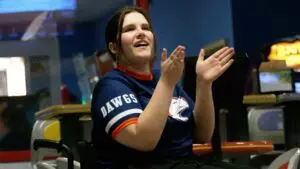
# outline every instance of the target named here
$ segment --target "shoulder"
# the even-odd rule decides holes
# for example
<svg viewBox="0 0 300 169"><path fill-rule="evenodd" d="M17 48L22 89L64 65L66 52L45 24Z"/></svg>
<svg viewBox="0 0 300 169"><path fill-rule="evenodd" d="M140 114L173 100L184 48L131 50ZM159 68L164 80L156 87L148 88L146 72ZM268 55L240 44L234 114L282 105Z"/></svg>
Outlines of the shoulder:
<svg viewBox="0 0 300 169"><path fill-rule="evenodd" d="M123 73L116 71L112 71L107 74L100 79L96 85L93 92L92 103L92 107L97 106L102 104L100 103L104 103L113 98L118 97L124 95L129 95L135 92L134 91L133 84L132 84L129 79L124 76Z"/></svg>
<svg viewBox="0 0 300 169"><path fill-rule="evenodd" d="M122 72L119 71L115 69L111 71L104 76L99 80L100 84L102 81L102 83L113 82L123 82L127 81L126 75Z"/></svg>
<svg viewBox="0 0 300 169"><path fill-rule="evenodd" d="M119 89L123 87L128 87L132 84L130 82L123 73L116 70L114 70L108 73L99 80L95 87L95 91L98 92L102 90L106 90L104 91L110 90Z"/></svg>

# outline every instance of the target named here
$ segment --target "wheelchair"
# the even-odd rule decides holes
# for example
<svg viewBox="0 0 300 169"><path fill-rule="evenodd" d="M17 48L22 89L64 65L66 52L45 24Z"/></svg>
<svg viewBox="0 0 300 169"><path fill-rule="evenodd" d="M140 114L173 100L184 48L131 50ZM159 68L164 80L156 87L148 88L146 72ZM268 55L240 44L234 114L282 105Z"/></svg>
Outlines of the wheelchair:
<svg viewBox="0 0 300 169"><path fill-rule="evenodd" d="M35 169L80 169L81 167L79 162L75 161L74 160L74 156L70 148L61 141L60 142L56 142L51 140L41 139L37 139L33 141L32 154L32 168ZM57 153L61 153L62 156L58 156L55 160L51 162L46 162L42 160L44 160L43 153L45 154L51 150L55 150Z"/></svg>

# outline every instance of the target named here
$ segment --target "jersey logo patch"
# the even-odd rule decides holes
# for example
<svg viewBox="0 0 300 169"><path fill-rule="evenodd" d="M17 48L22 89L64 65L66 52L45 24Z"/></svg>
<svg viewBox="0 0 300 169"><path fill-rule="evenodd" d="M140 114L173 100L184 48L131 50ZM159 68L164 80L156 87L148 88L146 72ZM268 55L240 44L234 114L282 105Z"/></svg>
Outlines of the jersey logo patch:
<svg viewBox="0 0 300 169"><path fill-rule="evenodd" d="M135 96L134 94L123 94L123 95L115 97L105 103L100 109L102 113L104 119L109 113L110 113L119 107L124 106L122 105L127 104L138 103L138 101Z"/></svg>
<svg viewBox="0 0 300 169"><path fill-rule="evenodd" d="M174 119L185 122L188 121L188 117L186 117L182 116L182 114L185 110L189 108L188 102L183 98L179 97L180 98L173 98L170 105L169 110L169 116L173 118Z"/></svg>

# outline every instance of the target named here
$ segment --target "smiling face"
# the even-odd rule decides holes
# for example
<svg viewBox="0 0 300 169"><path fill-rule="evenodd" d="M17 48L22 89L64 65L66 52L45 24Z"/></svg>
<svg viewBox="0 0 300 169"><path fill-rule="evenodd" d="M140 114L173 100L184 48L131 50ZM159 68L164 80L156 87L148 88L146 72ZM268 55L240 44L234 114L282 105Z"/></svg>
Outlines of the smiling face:
<svg viewBox="0 0 300 169"><path fill-rule="evenodd" d="M124 20L122 27L121 38L121 44L122 54L120 58L121 63L122 62L128 62L131 64L149 64L152 60L154 56L154 36L149 24L144 15L138 12L132 12L125 15Z"/></svg>

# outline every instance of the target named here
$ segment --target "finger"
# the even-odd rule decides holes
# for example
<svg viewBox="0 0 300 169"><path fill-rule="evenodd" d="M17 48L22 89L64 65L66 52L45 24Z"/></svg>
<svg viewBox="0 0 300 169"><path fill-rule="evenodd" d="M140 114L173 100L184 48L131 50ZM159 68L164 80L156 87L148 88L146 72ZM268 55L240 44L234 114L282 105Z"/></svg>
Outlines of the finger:
<svg viewBox="0 0 300 169"><path fill-rule="evenodd" d="M180 46L177 46L170 55L171 56L177 55L178 51L180 48Z"/></svg>
<svg viewBox="0 0 300 169"><path fill-rule="evenodd" d="M163 61L167 60L167 49L165 48L164 47L161 55L161 61Z"/></svg>
<svg viewBox="0 0 300 169"><path fill-rule="evenodd" d="M176 59L175 55L171 55L170 58L171 61L174 61Z"/></svg>
<svg viewBox="0 0 300 169"><path fill-rule="evenodd" d="M221 58L220 63L222 66L226 64L231 58L232 60L232 58L234 54L235 53L231 53L225 56L226 57Z"/></svg>
<svg viewBox="0 0 300 169"><path fill-rule="evenodd" d="M203 61L204 59L205 53L204 49L201 49L198 56L198 60Z"/></svg>
<svg viewBox="0 0 300 169"><path fill-rule="evenodd" d="M185 50L185 47L180 45L179 46L178 45L172 53L171 56L173 55L177 57L178 57L178 56L182 50Z"/></svg>
<svg viewBox="0 0 300 169"><path fill-rule="evenodd" d="M185 53L185 47L181 46L181 48L179 50L177 57L178 60L182 62L184 61Z"/></svg>
<svg viewBox="0 0 300 169"><path fill-rule="evenodd" d="M179 69L183 67L184 67L184 63L180 60L179 59L175 59L172 63L172 66L174 66L174 68L178 69L179 67Z"/></svg>
<svg viewBox="0 0 300 169"><path fill-rule="evenodd" d="M219 58L220 62L222 59L225 59L223 58L229 55L234 53L234 49L232 48L228 48L227 50L222 53L218 56L216 56L218 60Z"/></svg>
<svg viewBox="0 0 300 169"><path fill-rule="evenodd" d="M234 60L232 59L228 61L222 68L222 73L223 73L233 64Z"/></svg>
<svg viewBox="0 0 300 169"><path fill-rule="evenodd" d="M174 57L176 58L173 60L174 63L179 64L184 64L184 58L180 58L176 57L178 58Z"/></svg>
<svg viewBox="0 0 300 169"><path fill-rule="evenodd" d="M224 47L218 50L218 51L211 55L211 56L215 58L219 58L220 54L221 55L229 49L229 47Z"/></svg>
<svg viewBox="0 0 300 169"><path fill-rule="evenodd" d="M181 45L179 45L178 48L180 51L183 50L185 50L185 47Z"/></svg>
<svg viewBox="0 0 300 169"><path fill-rule="evenodd" d="M177 58L179 61L183 61L183 60L185 56L185 51L183 50L181 50L177 56Z"/></svg>
<svg viewBox="0 0 300 169"><path fill-rule="evenodd" d="M183 62L184 62L185 56L185 49L184 51L183 49L182 54L180 58L180 61Z"/></svg>
<svg viewBox="0 0 300 169"><path fill-rule="evenodd" d="M181 51L179 56L174 60L175 67L178 68L184 67L185 61L184 63L185 53L184 51Z"/></svg>

